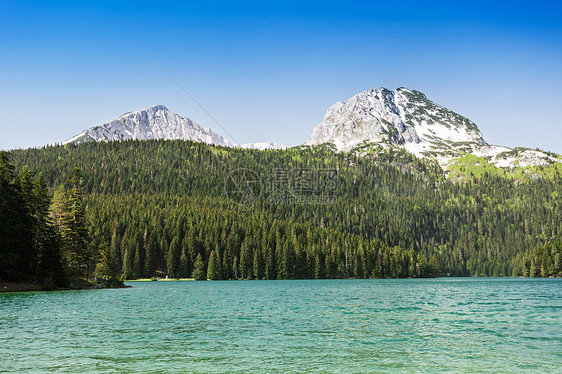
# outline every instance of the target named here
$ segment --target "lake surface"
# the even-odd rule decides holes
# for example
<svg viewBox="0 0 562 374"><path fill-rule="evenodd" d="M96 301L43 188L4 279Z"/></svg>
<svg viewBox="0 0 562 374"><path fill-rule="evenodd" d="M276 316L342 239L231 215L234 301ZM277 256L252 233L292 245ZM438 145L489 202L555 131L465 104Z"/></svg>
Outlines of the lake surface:
<svg viewBox="0 0 562 374"><path fill-rule="evenodd" d="M0 294L0 372L113 372L282 373L321 372L332 373L383 372L454 372L463 373L562 372L562 279L441 278L420 280L313 280L291 281L157 282L135 282L130 289Z"/></svg>

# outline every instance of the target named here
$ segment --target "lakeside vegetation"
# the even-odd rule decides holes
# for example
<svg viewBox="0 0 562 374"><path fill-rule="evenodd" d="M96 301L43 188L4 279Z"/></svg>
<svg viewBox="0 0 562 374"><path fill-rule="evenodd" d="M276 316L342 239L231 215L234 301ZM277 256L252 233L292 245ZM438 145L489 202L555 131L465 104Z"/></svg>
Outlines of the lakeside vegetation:
<svg viewBox="0 0 562 374"><path fill-rule="evenodd" d="M87 228L87 256L80 257L78 268L96 278L111 281L162 276L203 279L383 278L453 276L561 276L562 188L560 169L555 166L537 169L538 178L515 178L493 173L465 176L461 182L448 179L437 165L402 152L381 150L363 157L335 153L327 147L289 149L285 151L263 151L224 148L189 142L151 140L71 145L14 151L11 156L17 170L40 170L55 204L61 194L58 186L65 183L75 166L84 171L83 188L84 223ZM300 188L298 193L307 199L288 201L271 201L272 187L282 170L300 184L306 176L297 173L304 170L329 170L333 180L318 181L309 190ZM249 170L256 175L259 188L254 199L245 205L225 194L225 181L238 170ZM328 203L309 203L311 196L330 196Z"/></svg>
<svg viewBox="0 0 562 374"><path fill-rule="evenodd" d="M88 288L101 285L93 283L91 260L96 255L89 245L89 232L86 225L83 200L82 173L78 168L74 168L65 184L61 184L51 193L41 172L33 179L31 170L25 165L17 175L6 151L0 153L0 291L35 290L49 290L63 288ZM118 286L123 284L118 280L112 282L107 278L110 282L104 281L103 286Z"/></svg>

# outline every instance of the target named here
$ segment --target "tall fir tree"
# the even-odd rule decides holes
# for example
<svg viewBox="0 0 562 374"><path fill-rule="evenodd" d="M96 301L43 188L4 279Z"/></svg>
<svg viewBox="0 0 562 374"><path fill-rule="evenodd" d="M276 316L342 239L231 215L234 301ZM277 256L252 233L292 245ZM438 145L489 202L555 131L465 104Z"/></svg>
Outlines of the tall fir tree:
<svg viewBox="0 0 562 374"><path fill-rule="evenodd" d="M69 181L68 199L69 211L66 217L66 227L67 257L70 268L75 270L76 274L81 275L87 274L83 267L87 268L89 264L88 251L88 231L86 226L83 197L84 199L84 193L82 184L83 180L83 176L80 169L74 168L70 175Z"/></svg>
<svg viewBox="0 0 562 374"><path fill-rule="evenodd" d="M207 278L207 272L206 265L200 253L198 253L194 264L194 268L192 276L195 280L206 280Z"/></svg>
<svg viewBox="0 0 562 374"><path fill-rule="evenodd" d="M210 255L208 264L207 275L207 279L213 280L217 280L221 279L221 266L220 255L219 255L217 250L213 250Z"/></svg>

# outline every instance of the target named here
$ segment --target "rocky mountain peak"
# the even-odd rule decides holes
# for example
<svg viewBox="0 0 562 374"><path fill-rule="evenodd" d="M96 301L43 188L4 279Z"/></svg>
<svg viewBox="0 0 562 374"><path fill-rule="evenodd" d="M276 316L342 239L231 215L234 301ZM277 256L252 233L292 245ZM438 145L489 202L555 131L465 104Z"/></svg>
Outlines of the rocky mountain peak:
<svg viewBox="0 0 562 374"><path fill-rule="evenodd" d="M312 146L327 143L332 144L340 151L359 151L363 148L378 145L385 147L401 147L419 157L433 157L444 167L454 160L466 154L474 154L497 166L505 167L543 165L561 161L559 156L540 151L523 148L511 149L507 147L488 145L476 124L467 118L431 101L421 92L402 87L393 91L382 87L362 92L343 102L336 103L328 109L323 121L313 129L312 135L306 144Z"/></svg>
<svg viewBox="0 0 562 374"><path fill-rule="evenodd" d="M314 145L325 143L334 143L339 150L348 151L363 143L377 143L399 145L427 143L427 145L442 141L451 142L468 142L480 144L485 143L479 130L473 122L427 99L425 95L420 92L401 87L393 91L384 88L378 88L362 92L343 102L338 102L329 108L322 122L314 130L307 144Z"/></svg>
<svg viewBox="0 0 562 374"><path fill-rule="evenodd" d="M67 140L62 144L95 141L115 141L132 139L137 140L162 139L167 140L175 139L206 143L219 146L248 148L253 149L283 149L287 147L278 143L250 143L242 145L235 145L210 129L202 127L190 119L172 112L163 105L155 105L135 111L125 113L113 120L102 125L92 127Z"/></svg>

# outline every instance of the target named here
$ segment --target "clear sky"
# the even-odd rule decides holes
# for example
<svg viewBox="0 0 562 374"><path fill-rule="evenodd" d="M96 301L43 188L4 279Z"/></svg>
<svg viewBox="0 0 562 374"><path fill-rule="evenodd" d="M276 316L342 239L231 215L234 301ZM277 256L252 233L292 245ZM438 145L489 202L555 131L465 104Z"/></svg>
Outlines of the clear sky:
<svg viewBox="0 0 562 374"><path fill-rule="evenodd" d="M384 86L388 88L406 87L424 92L428 98L475 121L490 144L535 147L562 153L562 6L556 2L518 1L381 1L209 1L24 1L0 0L0 150L58 143L89 127L107 122L123 113L158 104L226 135L154 62L151 56L162 64L238 142L277 141L291 146L305 142L330 105L367 89L379 87L405 60L410 59Z"/></svg>

